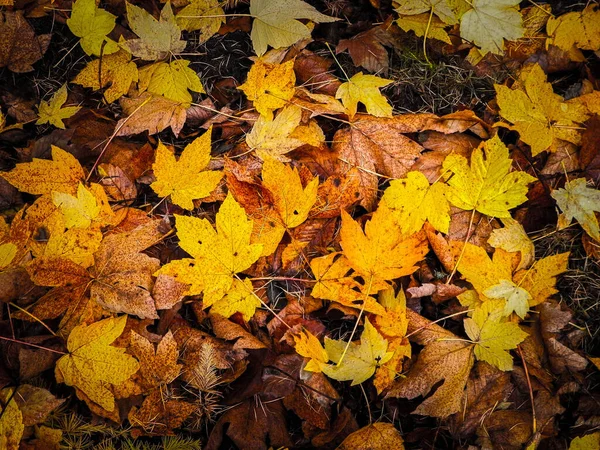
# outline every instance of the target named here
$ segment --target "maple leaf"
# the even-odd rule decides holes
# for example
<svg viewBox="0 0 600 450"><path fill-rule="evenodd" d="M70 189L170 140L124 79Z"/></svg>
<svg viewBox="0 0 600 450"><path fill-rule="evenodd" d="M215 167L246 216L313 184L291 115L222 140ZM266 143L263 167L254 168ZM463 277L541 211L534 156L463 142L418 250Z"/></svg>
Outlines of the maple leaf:
<svg viewBox="0 0 600 450"><path fill-rule="evenodd" d="M91 229L74 228L60 231L52 231L48 240L42 251L35 250L34 253L37 258L43 258L47 260L57 259L67 259L82 267L87 268L94 264L93 254L99 249L103 236L101 231L97 228Z"/></svg>
<svg viewBox="0 0 600 450"><path fill-rule="evenodd" d="M185 49L186 41L180 39L181 35L181 29L177 26L170 3L166 3L162 10L158 21L144 9L126 2L127 14L127 18L130 28L139 38L122 42L119 44L134 55L144 60L154 60L163 59L169 55L181 53Z"/></svg>
<svg viewBox="0 0 600 450"><path fill-rule="evenodd" d="M329 360L333 361L336 365L326 365L322 366L322 371L329 377L341 381L352 380L352 386L362 383L372 376L379 365L384 364L393 356L393 353L387 352L388 344L387 340L383 338L366 318L363 332L362 332L359 344L351 342L341 364L337 365L342 356L347 346L347 342L340 340L335 340L325 337L325 347Z"/></svg>
<svg viewBox="0 0 600 450"><path fill-rule="evenodd" d="M571 442L569 446L569 450L586 450L600 447L600 432L596 432L594 433L588 434L581 437L575 437Z"/></svg>
<svg viewBox="0 0 600 450"><path fill-rule="evenodd" d="M0 270L1 270L7 267L12 263L15 258L17 254L17 246L11 242L8 242L0 244Z"/></svg>
<svg viewBox="0 0 600 450"><path fill-rule="evenodd" d="M327 351L322 346L318 338L308 331L303 329L300 333L294 335L295 349L298 354L309 359L308 363L303 368L303 370L313 372L321 372L323 367L329 360Z"/></svg>
<svg viewBox="0 0 600 450"><path fill-rule="evenodd" d="M522 18L518 10L519 0L474 0L469 4L473 7L462 15L460 27L460 33L462 38L475 44L481 49L481 53L485 54L489 52L497 54L502 54L504 49L504 40L517 40L523 36Z"/></svg>
<svg viewBox="0 0 600 450"><path fill-rule="evenodd" d="M35 124L38 125L49 123L60 129L64 129L65 127L63 120L71 117L79 111L81 107L70 106L63 108L68 96L66 83L59 90L55 92L49 101L41 101L38 108L38 113L39 117Z"/></svg>
<svg viewBox="0 0 600 450"><path fill-rule="evenodd" d="M52 191L52 197L53 203L62 211L64 218L64 224L66 228L89 228L93 223L103 226L111 224L114 220L114 214L109 206L105 191L99 184L91 184L89 191L83 184L79 183L77 190L77 197L61 192Z"/></svg>
<svg viewBox="0 0 600 450"><path fill-rule="evenodd" d="M400 433L392 423L377 422L368 425L354 432L347 436L337 449L338 450L389 449L400 450L404 450L404 443Z"/></svg>
<svg viewBox="0 0 600 450"><path fill-rule="evenodd" d="M417 268L416 264L423 259L428 250L428 246L424 234L419 233L408 236L402 235L398 225L386 204L382 202L379 207L373 214L371 220L366 223L364 233L358 223L353 220L349 214L342 210L341 245L350 265L365 281L372 288L367 288L369 294L388 287L386 281L401 277L413 273Z"/></svg>
<svg viewBox="0 0 600 450"><path fill-rule="evenodd" d="M267 0L250 0L250 14L254 19L251 35L254 51L258 56L262 56L267 50L268 46L275 48L289 47L300 40L310 38L311 34L310 29L296 19L307 19L317 23L333 22L339 20L335 18L319 13L314 7L300 0L284 0L275 2Z"/></svg>
<svg viewBox="0 0 600 450"><path fill-rule="evenodd" d="M550 194L556 201L562 213L559 219L559 229L568 227L574 217L587 233L596 241L600 241L600 228L594 211L600 211L600 191L587 186L587 182L585 178L580 178L565 182L564 188L555 190Z"/></svg>
<svg viewBox="0 0 600 450"><path fill-rule="evenodd" d="M5 388L0 391L0 448L8 450L18 450L24 432L23 415L19 407L16 402L16 397L13 393L13 388Z"/></svg>
<svg viewBox="0 0 600 450"><path fill-rule="evenodd" d="M83 169L75 157L56 146L51 145L52 160L44 160L35 158L29 163L20 163L13 169L9 172L1 173L0 175L19 190L33 195L49 194L54 191L72 194L76 194L80 182L85 176Z"/></svg>
<svg viewBox="0 0 600 450"><path fill-rule="evenodd" d="M389 207L397 221L402 233L409 234L417 232L423 227L425 221L429 221L435 229L444 233L448 233L450 221L450 206L445 196L448 186L442 183L437 182L430 186L429 181L420 171L410 171L404 179L391 180L389 187L385 190L382 199Z"/></svg>
<svg viewBox="0 0 600 450"><path fill-rule="evenodd" d="M451 25L458 23L458 18L463 12L460 7L465 8L465 6L459 4L463 2L456 2L452 0L401 0L397 2L395 11L402 15L406 15L411 16L421 14L430 11L438 17L445 23Z"/></svg>
<svg viewBox="0 0 600 450"><path fill-rule="evenodd" d="M22 73L33 71L32 65L43 57L50 43L52 34L36 35L32 27L27 20L23 17L24 11L2 11L0 14L0 34L3 38L0 42L0 67L6 67L13 72Z"/></svg>
<svg viewBox="0 0 600 450"><path fill-rule="evenodd" d="M176 102L181 103L184 107L189 107L192 100L192 96L189 91L201 93L205 93L203 86L196 72L189 68L190 61L182 59L176 59L169 63L163 62L159 62L143 67L139 72L139 82L138 84L140 92L148 91L154 94L163 96Z"/></svg>
<svg viewBox="0 0 600 450"><path fill-rule="evenodd" d="M153 168L156 181L152 183L151 187L161 197L171 196L171 201L185 209L192 210L194 207L193 200L208 197L217 186L222 176L222 172L205 170L210 160L212 126L206 133L186 146L178 160L175 157L174 153L159 141L156 153L156 157Z"/></svg>
<svg viewBox="0 0 600 450"><path fill-rule="evenodd" d="M446 157L443 163L443 169L453 174L448 177L447 183L450 187L446 194L449 201L456 206L464 210L475 210L493 217L510 217L509 209L516 207L527 200L528 184L536 180L533 176L521 171L510 172L512 161L509 157L508 149L496 135L490 140L482 142L478 148L472 151L470 168L465 157L456 154L452 154Z"/></svg>
<svg viewBox="0 0 600 450"><path fill-rule="evenodd" d="M347 50L355 66L363 66L368 72L387 74L389 70L389 58L388 53L384 45L389 46L394 46L395 44L391 29L391 18L379 26L375 26L348 39L344 39L340 40L336 48L336 55Z"/></svg>
<svg viewBox="0 0 600 450"><path fill-rule="evenodd" d="M525 231L522 225L517 221L511 218L502 219L505 228L493 230L487 242L495 248L500 248L508 252L520 252L521 258L517 269L522 269L530 266L535 261L535 248L533 243Z"/></svg>
<svg viewBox="0 0 600 450"><path fill-rule="evenodd" d="M249 268L259 257L262 251L262 244L250 244L253 224L248 219L244 210L229 193L216 216L216 231L208 220L176 215L177 236L180 240L179 246L194 258L173 261L161 268L158 274L166 274L176 277L179 282L191 285L187 295L197 295L204 291L203 307L207 308L222 298L230 289L236 274Z"/></svg>
<svg viewBox="0 0 600 450"><path fill-rule="evenodd" d="M296 78L294 71L294 59L281 64L273 64L266 62L263 58L259 58L250 68L246 82L238 87L253 104L256 110L269 121L273 119L273 111L286 105L294 95Z"/></svg>
<svg viewBox="0 0 600 450"><path fill-rule="evenodd" d="M269 158L264 161L262 171L263 185L272 193L274 205L278 212L284 226L289 229L296 227L304 222L307 218L309 213L317 198L317 194L319 183L318 177L313 178L303 189L299 174L296 168L293 169L277 160Z"/></svg>
<svg viewBox="0 0 600 450"><path fill-rule="evenodd" d="M546 45L555 45L567 52L572 51L573 47L584 50L590 50L595 51L600 49L600 12L595 5L588 5L581 11L570 12L557 17L549 16L546 26L548 37Z"/></svg>
<svg viewBox="0 0 600 450"><path fill-rule="evenodd" d="M204 43L214 35L225 21L225 14L218 0L190 0L189 4L180 10L176 15L177 24L183 31L200 31L199 36L199 43Z"/></svg>
<svg viewBox="0 0 600 450"><path fill-rule="evenodd" d="M113 54L103 56L102 59L96 59L89 62L85 68L79 72L72 82L96 90L108 86L103 95L107 102L111 103L118 99L129 91L132 83L138 81L138 72L137 65L131 59L131 54L124 50L120 50Z"/></svg>
<svg viewBox="0 0 600 450"><path fill-rule="evenodd" d="M241 313L245 320L249 321L254 315L257 307L261 306L261 301L254 292L254 289L250 280L246 279L242 281L234 279L231 287L224 297L216 301L211 307L211 314L219 314L226 318L230 317L236 313Z"/></svg>
<svg viewBox="0 0 600 450"><path fill-rule="evenodd" d="M526 270L521 270L514 274L513 281L531 294L532 297L529 303L531 307L541 304L547 300L558 291L555 286L557 276L567 271L568 267L569 252L549 256L535 262L533 266Z"/></svg>
<svg viewBox="0 0 600 450"><path fill-rule="evenodd" d="M420 352L415 363L411 367L405 377L397 380L388 393L386 397L400 397L411 399L421 396L425 396L436 386L435 392L419 405L412 413L436 417L446 417L461 410L463 406L463 393L474 361L472 345L452 333L422 317L411 310L406 309L409 326L407 331L412 335L411 340L424 347Z"/></svg>
<svg viewBox="0 0 600 450"><path fill-rule="evenodd" d="M448 34L445 30L446 23L437 17L430 18L430 14L417 14L419 15L400 16L395 22L403 31L413 31L417 37L422 37L436 39L451 45L452 43Z"/></svg>
<svg viewBox="0 0 600 450"><path fill-rule="evenodd" d="M115 401L112 393L106 385L119 385L123 383L139 370L139 362L131 356L125 353L125 349L110 346L124 331L128 316L122 316L118 318L108 318L87 326L79 325L72 330L68 338L67 345L68 354L63 356L56 362L55 373L57 381L75 387L86 395L89 399L109 412L115 410Z"/></svg>
<svg viewBox="0 0 600 450"><path fill-rule="evenodd" d="M503 311L503 316L508 316L514 312L523 320L527 314L532 297L530 293L526 290L509 280L501 279L499 283L486 289L483 293L486 297L493 299L505 299L506 302Z"/></svg>
<svg viewBox="0 0 600 450"><path fill-rule="evenodd" d="M474 352L477 359L485 361L503 371L512 370L513 365L513 361L512 357L507 350L513 349L529 335L520 329L517 323L507 321L502 319L502 310L489 311L485 308L477 308L473 313L473 317L464 319L464 324L466 333L475 343L475 348Z"/></svg>
<svg viewBox="0 0 600 450"><path fill-rule="evenodd" d="M340 99L343 104L348 110L348 114L352 119L357 111L358 101L364 104L368 113L373 116L378 117L392 117L392 107L378 89L393 82L393 80L384 79L373 75L364 75L361 71L352 77L346 82L341 84L336 93L335 98Z"/></svg>
<svg viewBox="0 0 600 450"><path fill-rule="evenodd" d="M186 121L186 107L180 103L166 98L162 96L153 95L147 91L137 96L132 98L121 98L120 102L123 112L128 116L119 120L115 129L118 129L117 136L124 136L141 133L147 131L151 134L156 134L171 126L174 135L178 136Z"/></svg>
<svg viewBox="0 0 600 450"><path fill-rule="evenodd" d="M511 89L505 86L495 85L497 95L496 99L500 108L500 115L513 124L512 128L519 132L521 140L531 146L532 155L535 156L545 150L555 152L561 140L569 141L578 146L582 137L577 125L586 121L589 116L586 109L579 105L563 101L562 97L554 93L552 86L546 79L546 75L538 64L533 64L522 69L519 75L519 83L517 89Z"/></svg>
<svg viewBox="0 0 600 450"><path fill-rule="evenodd" d="M289 161L285 154L315 139L319 142L324 141L324 136L322 131L316 124L311 126L304 127L300 124L302 117L302 112L301 108L295 105L289 105L279 111L274 120L270 121L263 116L259 117L252 129L246 136L246 143L250 148L255 150L257 156L264 160L270 158L278 159L281 161Z"/></svg>
<svg viewBox="0 0 600 450"><path fill-rule="evenodd" d="M155 350L153 344L145 337L140 335L134 331L131 331L130 339L131 343L131 350L140 363L139 371L147 384L152 387L156 387L169 384L179 376L182 368L177 362L179 355L177 344L170 330L162 337Z"/></svg>
<svg viewBox="0 0 600 450"><path fill-rule="evenodd" d="M115 25L115 16L112 14L98 7L95 0L76 0L72 5L71 17L67 21L68 27L75 36L80 37L80 45L86 54L99 56L103 54L108 55L117 52L119 48L118 44L107 36L113 29Z"/></svg>

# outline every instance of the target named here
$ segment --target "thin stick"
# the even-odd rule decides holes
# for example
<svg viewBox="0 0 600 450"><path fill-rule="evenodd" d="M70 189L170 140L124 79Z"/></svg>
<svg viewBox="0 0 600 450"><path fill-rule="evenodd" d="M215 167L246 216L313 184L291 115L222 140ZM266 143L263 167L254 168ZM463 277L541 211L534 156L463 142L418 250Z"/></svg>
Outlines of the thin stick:
<svg viewBox="0 0 600 450"><path fill-rule="evenodd" d="M9 338L2 336L0 336L0 340L3 340L11 342L18 344L25 345L37 348L51 352L56 353L63 355L67 355L68 353L56 350L38 345L22 341L15 339Z"/></svg>

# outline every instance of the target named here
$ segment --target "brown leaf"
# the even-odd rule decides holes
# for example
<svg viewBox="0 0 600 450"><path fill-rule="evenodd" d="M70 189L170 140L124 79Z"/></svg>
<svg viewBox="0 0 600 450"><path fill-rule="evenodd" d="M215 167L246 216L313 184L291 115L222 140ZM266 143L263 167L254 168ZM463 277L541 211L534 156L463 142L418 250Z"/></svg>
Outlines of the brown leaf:
<svg viewBox="0 0 600 450"><path fill-rule="evenodd" d="M235 340L234 349L256 349L267 348L257 337L243 329L241 326L229 320L218 314L210 314L211 323L215 334L218 338L229 340Z"/></svg>
<svg viewBox="0 0 600 450"><path fill-rule="evenodd" d="M484 448L517 449L521 449L529 440L532 435L531 425L532 421L531 415L529 411L501 410L495 411L484 419L477 431L481 443Z"/></svg>
<svg viewBox="0 0 600 450"><path fill-rule="evenodd" d="M302 85L316 92L333 96L335 95L341 83L338 78L333 75L330 70L333 61L317 55L307 50L303 50L296 58L294 62L294 69L297 79L297 85Z"/></svg>
<svg viewBox="0 0 600 450"><path fill-rule="evenodd" d="M336 450L389 450L387 449L404 450L403 440L399 432L392 423L376 422L358 430L348 436Z"/></svg>
<svg viewBox="0 0 600 450"><path fill-rule="evenodd" d="M157 278L154 284L152 295L155 301L156 308L159 310L170 309L177 303L183 299L185 293L188 289L187 285L179 282L173 277L161 273Z"/></svg>
<svg viewBox="0 0 600 450"><path fill-rule="evenodd" d="M186 121L186 108L179 103L173 101L161 96L154 96L146 91L137 97L128 98L122 97L119 101L124 113L128 116L119 120L117 124L117 136L126 136L140 133L147 131L151 134L159 133L170 126L174 135L178 136Z"/></svg>
<svg viewBox="0 0 600 450"><path fill-rule="evenodd" d="M104 188L110 200L122 203L129 206L137 197L137 189L135 183L129 179L125 173L120 167L110 164L100 164L99 169L100 173L106 173L100 181L100 183Z"/></svg>
<svg viewBox="0 0 600 450"><path fill-rule="evenodd" d="M15 397L14 397L23 415L23 425L30 426L42 423L45 421L49 413L62 404L65 400L57 398L47 390L42 388L33 386L28 384L23 384L18 387Z"/></svg>
<svg viewBox="0 0 600 450"><path fill-rule="evenodd" d="M133 409L129 414L128 418L132 425L144 429L142 434L155 435L162 435L171 434L173 430L179 428L188 417L193 413L196 408L194 404L182 400L174 399L165 399L158 388L150 393L145 399L140 409ZM141 433L134 433L138 435Z"/></svg>
<svg viewBox="0 0 600 450"><path fill-rule="evenodd" d="M2 38L0 41L0 67L8 67L11 71L19 73L29 72L33 70L32 64L41 59L48 47L52 34L48 34L36 36L34 30L24 17L22 11L5 11L0 13L0 35Z"/></svg>
<svg viewBox="0 0 600 450"><path fill-rule="evenodd" d="M143 377L144 381L148 386L153 387L169 384L179 376L182 366L177 363L179 355L178 346L170 330L162 339L155 350L153 344L146 338L131 330L131 350L134 355L140 362L140 373Z"/></svg>

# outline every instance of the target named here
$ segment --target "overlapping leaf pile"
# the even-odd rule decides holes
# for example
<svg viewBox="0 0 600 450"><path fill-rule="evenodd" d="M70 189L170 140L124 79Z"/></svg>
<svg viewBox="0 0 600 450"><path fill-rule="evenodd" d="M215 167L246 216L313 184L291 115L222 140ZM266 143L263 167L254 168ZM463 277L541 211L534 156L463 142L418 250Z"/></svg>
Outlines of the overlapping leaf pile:
<svg viewBox="0 0 600 450"><path fill-rule="evenodd" d="M597 59L600 48L600 16L595 6L550 18L550 6L542 4L519 11L519 1L395 1L392 9L378 3L349 7L389 16L385 23L340 41L336 53L348 52L354 64L369 72L389 71L387 47L400 48L409 31L447 53L463 53L481 72L512 60L516 76L494 86L496 95L484 116L463 107L441 117L433 113L401 114L382 92L395 81L339 65L313 51L329 47L311 36L343 18L344 0L329 2L324 12L300 0L251 0L248 5L212 0L99 4L92 0L23 6L8 0L2 6L0 65L15 73L31 71L48 48L49 35L35 35L29 23L53 8L76 38L88 63L33 111L19 96L1 98L8 111L0 116L0 140L8 146L0 156L16 159L0 175L0 299L1 303L0 449L148 448L163 435L162 448L309 448L436 448L433 429L443 423L445 439L482 448L548 448L552 440L572 438L571 448L595 448L599 433L583 435L597 426L599 393L593 391L599 360L578 350L587 330L560 299L556 280L569 270L570 252L541 252L529 235L544 228L547 235L573 229L591 261L600 261L599 142L600 86L590 72L562 97L546 74ZM190 48L239 30L249 31L254 54L248 74L228 94L202 83ZM37 133L27 145L9 147L12 133ZM17 32L31 35L27 42L14 38Z"/></svg>

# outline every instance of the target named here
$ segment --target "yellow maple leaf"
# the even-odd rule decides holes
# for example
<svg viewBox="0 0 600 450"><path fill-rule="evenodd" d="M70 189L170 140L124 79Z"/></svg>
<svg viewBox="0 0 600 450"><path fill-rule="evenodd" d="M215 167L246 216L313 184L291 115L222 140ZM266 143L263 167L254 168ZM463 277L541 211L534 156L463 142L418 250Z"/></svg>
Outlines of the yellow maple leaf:
<svg viewBox="0 0 600 450"><path fill-rule="evenodd" d="M551 195L556 201L562 212L561 217L559 217L559 229L564 228L570 225L571 221L575 218L587 233L596 241L600 241L600 230L595 211L600 211L600 190L587 186L587 182L585 178L579 178L566 182L564 188L554 190Z"/></svg>
<svg viewBox="0 0 600 450"><path fill-rule="evenodd" d="M393 356L393 352L388 352L388 341L380 335L366 317L363 333L361 334L360 343L351 342L340 365L337 364L340 360L347 346L347 342L340 340L335 340L325 337L325 348L329 360L333 361L336 365L323 365L322 370L327 376L339 381L343 381L352 380L351 385L356 385L365 381L375 373L376 368L390 360Z"/></svg>
<svg viewBox="0 0 600 450"><path fill-rule="evenodd" d="M545 150L555 151L560 139L579 145L581 139L580 124L586 121L589 116L586 107L570 102L564 102L562 97L554 93L552 86L546 79L546 75L538 64L533 64L522 69L519 75L519 82L514 89L499 85L495 85L497 95L496 99L500 108L500 115L513 124L512 128L519 132L521 140L530 145L533 157Z"/></svg>
<svg viewBox="0 0 600 450"><path fill-rule="evenodd" d="M20 163L13 169L9 172L1 173L0 175L19 190L33 195L49 194L54 191L72 194L76 194L79 183L85 176L83 169L75 157L56 146L52 146L52 160L46 160L35 158L29 163Z"/></svg>
<svg viewBox="0 0 600 450"><path fill-rule="evenodd" d="M231 287L224 297L216 301L211 307L211 314L215 313L227 318L238 312L242 314L245 320L249 321L254 315L256 308L262 304L253 291L254 289L250 280L246 279L242 281L234 279Z"/></svg>
<svg viewBox="0 0 600 450"><path fill-rule="evenodd" d="M589 450L593 449L600 448L600 432L596 432L579 437L575 437L571 442L569 446L569 450Z"/></svg>
<svg viewBox="0 0 600 450"><path fill-rule="evenodd" d="M125 349L110 346L124 331L127 320L127 315L116 318L108 318L87 326L83 325L76 326L71 332L67 341L68 354L61 357L56 363L55 374L57 381L75 387L81 391L92 401L110 413L115 407L115 398L106 385L121 385L137 372L139 364L136 359L125 353Z"/></svg>
<svg viewBox="0 0 600 450"><path fill-rule="evenodd" d="M151 187L161 197L171 196L171 201L185 209L191 210L195 207L192 200L206 198L217 186L222 176L222 172L205 170L210 160L212 126L207 132L186 146L178 161L172 151L160 142L157 148L156 157L153 168L156 181L152 183Z"/></svg>
<svg viewBox="0 0 600 450"><path fill-rule="evenodd" d="M504 316L508 316L514 312L522 319L524 319L528 312L530 303L532 299L532 295L525 289L517 285L510 280L501 279L499 283L486 289L483 293L486 297L493 299L504 299L505 303L502 315Z"/></svg>
<svg viewBox="0 0 600 450"><path fill-rule="evenodd" d="M399 430L392 423L376 422L368 425L348 435L336 450L360 450L369 448L372 449L384 449L405 450L404 443Z"/></svg>
<svg viewBox="0 0 600 450"><path fill-rule="evenodd" d="M489 311L485 308L479 308L474 311L472 318L466 318L464 321L465 330L468 336L474 341L475 345L474 353L477 359L485 361L501 370L505 371L512 370L513 364L513 360L508 350L513 349L529 335L520 329L518 324L502 319L502 310Z"/></svg>
<svg viewBox="0 0 600 450"><path fill-rule="evenodd" d="M199 36L199 43L204 43L217 32L222 24L225 23L225 14L218 0L190 0L189 4L180 10L176 15L176 20L179 27L185 31L200 31Z"/></svg>
<svg viewBox="0 0 600 450"><path fill-rule="evenodd" d="M600 49L600 10L594 5L589 5L582 11L576 11L567 13L557 17L550 16L546 25L546 29L548 36L546 45L555 45L567 52L571 52L574 47L578 49L595 51Z"/></svg>
<svg viewBox="0 0 600 450"><path fill-rule="evenodd" d="M289 161L285 154L307 143L311 144L315 137L318 142L324 141L324 136L322 131L316 124L306 129L300 125L302 117L302 112L301 108L295 105L288 105L279 111L274 120L270 121L263 116L259 117L252 129L246 136L246 142L249 147L255 151L257 156L264 160L268 158L274 158L284 162Z"/></svg>
<svg viewBox="0 0 600 450"><path fill-rule="evenodd" d="M192 96L189 91L201 93L205 93L204 89L200 80L195 71L189 68L190 61L182 59L175 59L169 63L163 62L159 62L143 67L139 72L139 81L138 85L140 92L148 91L154 94L163 96L176 102L181 103L184 107L189 107L192 100Z"/></svg>
<svg viewBox="0 0 600 450"><path fill-rule="evenodd" d="M537 261L533 266L526 270L520 270L514 274L513 281L531 294L532 298L529 301L530 307L538 305L549 299L553 295L558 292L555 286L557 276L567 271L568 265L569 252L565 252L557 255L552 255Z"/></svg>
<svg viewBox="0 0 600 450"><path fill-rule="evenodd" d="M80 38L80 44L83 50L89 55L108 55L117 52L119 49L118 44L107 36L113 29L115 25L115 16L112 14L98 7L95 0L76 0L72 5L71 17L67 20L67 24L72 33Z"/></svg>
<svg viewBox="0 0 600 450"><path fill-rule="evenodd" d="M371 220L366 223L364 233L358 223L353 220L349 214L342 210L341 245L350 265L365 281L368 293L371 294L388 287L386 281L401 277L413 273L417 268L416 264L423 259L428 250L428 246L423 234L419 233L406 237L401 233L398 225L386 204L382 202L372 216Z"/></svg>
<svg viewBox="0 0 600 450"><path fill-rule="evenodd" d="M289 47L301 39L311 38L311 31L307 26L295 19L307 19L317 23L334 22L338 19L319 13L314 7L300 0L282 0L278 1L262 0L250 0L250 14L254 19L251 35L254 50L258 56L262 56L267 50L268 46L275 48Z"/></svg>
<svg viewBox="0 0 600 450"><path fill-rule="evenodd" d="M421 37L437 39L451 45L452 43L448 34L444 29L448 25L437 17L430 18L430 14L426 13L424 14L400 16L395 22L403 31L413 31L417 37Z"/></svg>
<svg viewBox="0 0 600 450"><path fill-rule="evenodd" d="M429 12L433 13L446 24L451 25L458 23L458 18L471 7L464 2L457 2L453 0L403 0L398 2L394 2L395 9L398 14L410 16L419 15L423 13L428 12L427 16L430 16Z"/></svg>
<svg viewBox="0 0 600 450"><path fill-rule="evenodd" d="M9 241L4 243L0 244L0 270L1 270L7 267L12 263L15 258L17 254L17 246Z"/></svg>
<svg viewBox="0 0 600 450"><path fill-rule="evenodd" d="M181 53L185 48L187 42L181 39L181 30L176 23L171 6L170 2L167 2L163 8L160 15L160 20L156 20L152 15L145 10L126 1L127 17L130 28L139 38L120 42L120 45L134 55L144 60L154 60L163 59L169 55Z"/></svg>
<svg viewBox="0 0 600 450"><path fill-rule="evenodd" d="M36 121L36 125L40 125L48 123L63 130L65 127L63 120L69 118L78 112L82 108L74 106L63 107L63 106L67 100L68 93L66 83L59 90L55 92L49 101L41 101L38 107L38 120Z"/></svg>
<svg viewBox="0 0 600 450"><path fill-rule="evenodd" d="M0 448L8 450L18 450L20 445L24 430L23 415L16 401L17 396L14 393L12 388L6 388L0 391Z"/></svg>
<svg viewBox="0 0 600 450"><path fill-rule="evenodd" d="M318 177L313 178L304 189L297 169L289 167L277 160L269 158L264 161L262 171L263 185L272 193L274 205L278 212L283 224L286 228L294 228L301 224L307 219L309 212L316 201L319 182Z"/></svg>
<svg viewBox="0 0 600 450"><path fill-rule="evenodd" d="M389 187L385 190L382 199L390 208L399 225L402 232L406 234L411 234L420 230L427 219L435 229L444 233L448 233L450 221L450 206L445 196L448 186L440 182L430 185L426 177L421 172L413 171L407 174L407 178L392 180Z"/></svg>
<svg viewBox="0 0 600 450"><path fill-rule="evenodd" d="M393 82L393 80L384 79L373 75L364 75L361 71L352 77L346 82L341 84L336 93L335 98L340 99L343 104L348 109L348 114L351 118L356 114L359 101L364 104L368 113L376 117L392 117L392 107L378 89Z"/></svg>
<svg viewBox="0 0 600 450"><path fill-rule="evenodd" d="M517 269L522 269L530 266L535 259L535 251L534 244L528 236L523 227L519 222L511 218L502 219L505 228L493 230L487 242L495 248L500 248L508 252L520 252L521 258Z"/></svg>
<svg viewBox="0 0 600 450"><path fill-rule="evenodd" d="M67 193L52 191L52 198L54 205L60 209L63 214L64 220L64 224L66 228L89 228L93 223L99 226L104 226L113 223L114 219L114 214L110 208L106 194L102 186L95 183L91 185L89 191L84 185L80 183L77 189L77 196L75 197Z"/></svg>
<svg viewBox="0 0 600 450"><path fill-rule="evenodd" d="M295 349L298 354L309 359L308 363L303 367L303 370L313 372L321 372L323 367L329 360L327 352L322 346L318 338L308 331L303 329L300 333L294 335Z"/></svg>
<svg viewBox="0 0 600 450"><path fill-rule="evenodd" d="M73 79L73 83L97 90L107 86L109 87L104 91L104 97L108 103L111 103L128 93L132 83L138 81L138 72L137 65L131 61L131 54L124 50L121 50L116 53L109 55L105 55L100 59L96 59L88 63L86 67Z"/></svg>
<svg viewBox="0 0 600 450"><path fill-rule="evenodd" d="M262 244L251 244L250 240L252 233L253 222L248 219L244 210L229 193L216 216L216 231L208 220L176 215L177 236L180 240L179 246L194 258L174 261L162 267L156 274L164 273L176 277L179 282L191 285L187 295L197 295L204 292L203 305L206 309L219 300L230 290L236 274L249 268L259 257L262 251ZM184 269L179 275L176 269Z"/></svg>
<svg viewBox="0 0 600 450"><path fill-rule="evenodd" d="M475 44L479 47L482 54L490 53L502 54L504 49L504 40L517 40L523 36L522 17L518 10L519 0L474 0L468 4L473 7L461 16L460 30L460 34L462 38Z"/></svg>
<svg viewBox="0 0 600 450"><path fill-rule="evenodd" d="M86 228L73 228L60 232L57 230L50 232L50 236L47 242L42 249L36 249L35 255L38 259L43 258L49 260L58 258L63 259L67 259L84 268L88 268L94 264L93 254L99 249L103 236L101 231L97 228L92 229Z"/></svg>
<svg viewBox="0 0 600 450"><path fill-rule="evenodd" d="M250 68L246 82L238 87L254 105L255 109L268 120L272 120L273 116L273 111L286 105L293 96L295 91L295 85L296 79L294 71L294 61L291 60L281 64L273 64L266 62L263 58L259 58Z"/></svg>
<svg viewBox="0 0 600 450"><path fill-rule="evenodd" d="M446 157L443 163L443 169L451 173L447 178L447 182L450 188L446 193L447 199L456 206L464 210L474 210L490 216L503 218L510 217L509 210L519 205L527 200L528 184L536 180L533 176L521 171L510 172L512 162L507 149L497 135L489 140L481 143L477 149L472 151L470 167L466 158L460 155L452 154Z"/></svg>

